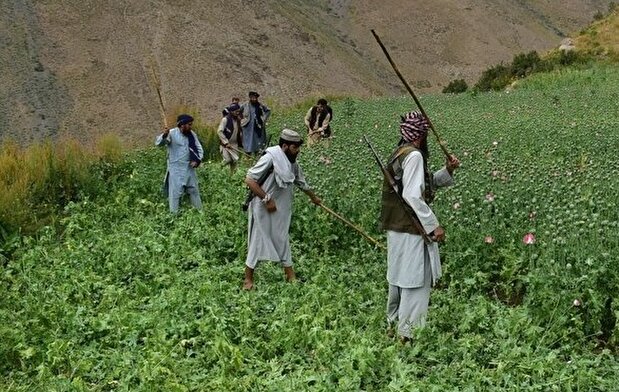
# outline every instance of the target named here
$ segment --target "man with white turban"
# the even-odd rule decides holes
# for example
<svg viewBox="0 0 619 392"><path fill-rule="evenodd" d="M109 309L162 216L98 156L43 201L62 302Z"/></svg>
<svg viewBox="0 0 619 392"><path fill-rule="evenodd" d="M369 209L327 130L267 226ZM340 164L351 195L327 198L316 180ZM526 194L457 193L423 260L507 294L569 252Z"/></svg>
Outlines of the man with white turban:
<svg viewBox="0 0 619 392"><path fill-rule="evenodd" d="M292 213L293 191L295 185L308 195L314 204L320 205L321 201L310 188L296 159L303 141L297 132L289 129L284 129L280 136L279 145L267 148L265 153L253 167L249 169L245 181L254 196L249 205L248 214L248 250L245 269L244 289L251 290L254 286L254 271L259 261L266 260L281 262L287 281L292 281L296 278L291 257L289 235L289 229Z"/></svg>
<svg viewBox="0 0 619 392"><path fill-rule="evenodd" d="M437 243L426 244L420 233L412 222L410 210L414 211L425 232L435 241L442 241L446 235L428 204L432 201L434 187L453 185L452 171L460 165L458 160L454 155L448 159L445 167L432 175L427 168L428 152L426 139L429 126L427 119L420 112L411 112L403 116L400 126L401 141L389 159L387 169L396 180L398 191L406 203L405 206L386 179L383 186L382 199L381 226L387 233L388 256L387 278L389 285L387 308L387 320L390 334L394 325L397 321L397 331L403 343L411 340L411 327L424 325L428 308L431 286L441 277L441 267Z"/></svg>

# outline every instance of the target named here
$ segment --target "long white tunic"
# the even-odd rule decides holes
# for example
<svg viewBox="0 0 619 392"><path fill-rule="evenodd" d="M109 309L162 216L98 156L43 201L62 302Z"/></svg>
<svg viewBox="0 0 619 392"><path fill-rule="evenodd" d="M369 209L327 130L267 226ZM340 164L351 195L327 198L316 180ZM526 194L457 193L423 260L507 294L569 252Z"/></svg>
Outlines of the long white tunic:
<svg viewBox="0 0 619 392"><path fill-rule="evenodd" d="M156 139L155 146L167 146L168 153L166 177L164 179L164 192L171 200L170 208L174 211L178 208L178 201L186 189L190 190L198 197L191 200L194 206L200 208L198 184L195 168L191 167L190 163L189 142L188 137L184 136L179 128L177 127L170 130L168 136L164 138L162 133ZM202 160L204 156L203 149L197 136L193 131L191 131L195 139L198 157Z"/></svg>
<svg viewBox="0 0 619 392"><path fill-rule="evenodd" d="M285 266L292 266L289 237L289 229L291 218L294 186L290 185L284 188L280 187L275 179L275 174L271 173L261 187L267 193L274 199L277 211L269 213L264 205L258 197L254 197L248 207L248 250L246 265L251 268L255 268L258 261L263 260L280 261ZM261 157L254 167L248 170L247 176L257 181L263 174L271 169L273 165L273 157L268 151ZM291 168L295 178L293 183L304 191L310 188L298 163L293 163ZM280 148L279 146L269 148Z"/></svg>
<svg viewBox="0 0 619 392"><path fill-rule="evenodd" d="M267 141L266 129L266 125L271 113L269 108L266 105L260 104L262 115L261 117L263 128L260 132L260 136L258 133L256 120L257 118L256 107L249 102L248 102L241 105L243 116L241 123L243 130L243 138L242 142L244 150L249 153L257 152Z"/></svg>
<svg viewBox="0 0 619 392"><path fill-rule="evenodd" d="M420 235L391 231L387 231L388 255L387 279L389 284L403 288L416 288L424 286L425 267L424 258L424 249L425 243ZM430 208L423 200L423 194L425 187L424 179L423 158L419 151L413 151L407 155L403 162L403 175L402 179L403 189L402 195L406 202L413 208L426 232L430 233L439 226L438 220ZM433 283L439 279L442 273L437 243L431 243L427 248L429 257ZM445 167L435 173L433 177L435 187L448 186L453 184L453 179Z"/></svg>

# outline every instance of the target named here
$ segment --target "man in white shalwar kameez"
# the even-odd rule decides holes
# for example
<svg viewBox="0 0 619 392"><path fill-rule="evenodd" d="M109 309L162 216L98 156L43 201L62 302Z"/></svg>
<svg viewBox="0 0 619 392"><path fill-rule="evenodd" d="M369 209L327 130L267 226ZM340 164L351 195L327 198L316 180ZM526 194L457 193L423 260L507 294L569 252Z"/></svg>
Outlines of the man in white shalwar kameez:
<svg viewBox="0 0 619 392"><path fill-rule="evenodd" d="M460 165L458 160L454 155L448 159L445 167L432 175L427 169L427 142L428 122L420 112L410 112L403 117L400 125L401 141L389 160L387 168L398 183L398 188L407 205L403 205L387 181L383 187L381 225L387 232L388 254L387 278L389 285L387 308L387 320L390 330L397 321L397 331L403 343L411 339L411 327L424 325L429 303L431 286L441 277L441 267L438 246L436 242L444 239L445 234L429 204L435 187L448 186L453 184L452 172ZM424 230L435 242L427 244L412 222L410 212L412 208Z"/></svg>
<svg viewBox="0 0 619 392"><path fill-rule="evenodd" d="M259 261L266 260L280 262L283 267L287 281L295 280L290 248L289 233L292 212L293 194L294 184L309 196L314 204L320 205L321 201L310 188L296 159L303 141L298 133L289 129L284 129L280 136L279 145L267 148L265 153L253 167L249 169L245 181L248 186L255 196L249 204L248 213L248 250L243 288L247 290L254 289L254 271Z"/></svg>
<svg viewBox="0 0 619 392"><path fill-rule="evenodd" d="M203 158L203 149L197 136L192 130L193 117L183 114L178 116L177 121L177 127L172 129L167 129L155 139L155 146L167 146L168 151L167 170L164 180L163 191L168 198L170 211L177 214L179 208L180 200L185 192L189 195L191 203L196 209L201 209L202 207L197 178L195 169L199 166Z"/></svg>

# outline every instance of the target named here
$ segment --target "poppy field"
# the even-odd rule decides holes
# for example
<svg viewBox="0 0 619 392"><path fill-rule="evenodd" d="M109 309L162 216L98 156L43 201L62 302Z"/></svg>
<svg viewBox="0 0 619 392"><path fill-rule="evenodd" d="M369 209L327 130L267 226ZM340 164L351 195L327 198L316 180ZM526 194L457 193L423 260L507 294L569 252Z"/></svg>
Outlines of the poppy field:
<svg viewBox="0 0 619 392"><path fill-rule="evenodd" d="M185 202L178 217L171 216L159 190L165 169L165 151L153 148L133 152L126 157L126 175L110 183L107 192L67 205L61 228L50 227L13 245L12 258L2 261L0 285L0 389L4 391L294 391L612 391L619 381L619 208L619 97L617 68L597 67L537 75L504 92L419 97L440 135L462 164L455 174L456 186L440 190L432 206L447 234L441 248L444 276L433 290L426 328L415 331L413 343L404 345L386 335L386 253L318 207L301 192L296 192L291 232L292 256L301 282L286 284L280 266L263 262L256 271L256 291L241 291L246 245L247 217L240 207L245 197L244 175L251 162L243 162L233 175L216 159L198 169L204 211L196 212ZM382 176L363 138L366 134L385 161L398 139L398 117L413 107L410 97L365 99L348 98L335 101L332 145L303 146L299 159L307 179L326 205L384 244L386 236L378 230ZM305 108L274 115L268 129L276 136L284 126L302 130ZM432 134L430 166L436 171L445 162Z"/></svg>

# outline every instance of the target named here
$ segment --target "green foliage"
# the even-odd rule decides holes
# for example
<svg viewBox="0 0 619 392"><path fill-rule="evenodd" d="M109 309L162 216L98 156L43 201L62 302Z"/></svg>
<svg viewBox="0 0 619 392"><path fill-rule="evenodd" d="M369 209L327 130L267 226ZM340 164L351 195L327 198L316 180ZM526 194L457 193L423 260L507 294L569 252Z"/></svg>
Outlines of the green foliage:
<svg viewBox="0 0 619 392"><path fill-rule="evenodd" d="M214 128L213 126L203 125L200 124L192 128L196 132L204 150L204 154L205 160L220 160L220 150L219 152L220 141L219 137L217 133L217 128L218 124Z"/></svg>
<svg viewBox="0 0 619 392"><path fill-rule="evenodd" d="M4 190L0 194L0 223L8 234L19 231L30 235L43 226L52 223L67 203L78 200L85 195L95 195L104 190L107 183L123 174L123 152L118 137L110 135L103 135L92 148L86 147L74 140L64 140L54 143L49 142L33 145L27 148L22 148L11 142L5 142L0 148L0 184Z"/></svg>
<svg viewBox="0 0 619 392"><path fill-rule="evenodd" d="M468 88L468 86L465 80L463 79L455 79L450 82L442 91L442 93L451 93L456 94L465 92Z"/></svg>
<svg viewBox="0 0 619 392"><path fill-rule="evenodd" d="M566 67L571 66L581 66L591 62L592 58L591 56L579 51L574 50L568 51L560 50L562 51L551 52L547 57L545 61L548 65L547 68L553 69L557 69Z"/></svg>
<svg viewBox="0 0 619 392"><path fill-rule="evenodd" d="M478 82L475 84L474 89L478 91L499 91L503 89L513 82L537 73L542 73L572 66L591 66L594 62L596 54L573 50L569 51L561 50L550 52L543 60L536 51L532 51L526 54L522 53L514 56L512 63L508 66L500 64L490 68L483 72Z"/></svg>
<svg viewBox="0 0 619 392"><path fill-rule="evenodd" d="M527 54L522 53L517 55L513 58L510 70L511 76L515 78L522 78L527 76L535 72L538 72L548 70L548 66L542 61L536 51L532 51Z"/></svg>
<svg viewBox="0 0 619 392"><path fill-rule="evenodd" d="M480 91L496 91L501 90L505 87L511 82L512 76L510 72L510 67L506 66L502 64L499 64L485 70L477 83L475 84L474 89Z"/></svg>
<svg viewBox="0 0 619 392"><path fill-rule="evenodd" d="M606 63L615 64L619 63L619 55L616 42L619 14L616 13L616 6L612 1L609 5L608 15L599 12L594 15L595 23L585 29L574 39L576 48L571 50L552 50L542 58L534 50L527 54L523 53L514 56L511 65L507 66L500 64L489 68L483 72L479 80L474 87L475 91L500 91L515 81L536 73L548 72L568 67L576 67L581 68L590 67L595 64Z"/></svg>
<svg viewBox="0 0 619 392"><path fill-rule="evenodd" d="M234 175L218 163L206 163L198 170L205 209L199 213L184 203L178 217L171 216L159 191L165 156L157 149L134 152L127 158L126 174L109 183L104 192L66 204L61 228L50 226L11 243L13 257L4 261L0 278L0 319L10 321L0 325L0 385L11 391L50 390L239 391L252 390L381 391L385 390L542 391L614 390L619 380L618 340L619 254L617 202L619 194L617 67L563 69L547 74L533 74L514 91L421 97L422 103L451 150L463 161L454 186L440 191L432 207L448 236L441 248L444 276L433 290L427 327L415 331L413 344L404 346L385 336L386 255L311 203L303 193L297 191L291 228L291 246L296 269L304 283L285 284L280 267L266 262L256 270L256 292L240 291L246 247L247 216L239 209L245 193L243 179L250 162L244 162ZM334 102L336 130L331 146L304 147L299 158L307 178L327 205L382 241L386 239L377 227L382 177L361 138L366 134L385 159L398 140L398 115L410 109L410 98L361 100L350 98ZM282 114L274 113L271 130L302 123L305 107ZM431 142L431 169L439 169L445 161L435 143ZM535 244L521 242L526 232L535 234Z"/></svg>

